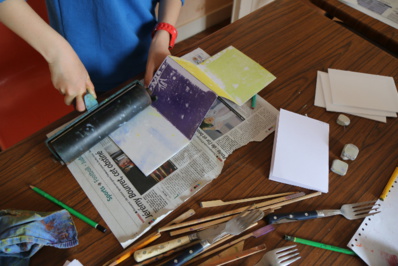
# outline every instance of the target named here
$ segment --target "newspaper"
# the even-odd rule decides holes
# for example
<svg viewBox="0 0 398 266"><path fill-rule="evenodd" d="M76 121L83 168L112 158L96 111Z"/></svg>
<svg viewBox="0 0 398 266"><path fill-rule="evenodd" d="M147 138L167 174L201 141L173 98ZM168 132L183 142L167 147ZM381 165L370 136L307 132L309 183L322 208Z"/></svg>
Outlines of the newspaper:
<svg viewBox="0 0 398 266"><path fill-rule="evenodd" d="M346 4L384 23L398 29L398 0L340 0L341 2Z"/></svg>
<svg viewBox="0 0 398 266"><path fill-rule="evenodd" d="M214 102L190 143L173 157L146 177L116 144L109 137L103 140L73 162L67 166L71 172L122 246L125 248L150 229L175 209L214 179L221 173L226 158L235 150L252 141L262 141L274 131L279 111L258 95L255 109L252 109L250 101L240 107L232 102L219 98ZM195 56L195 61L203 57L202 56Z"/></svg>

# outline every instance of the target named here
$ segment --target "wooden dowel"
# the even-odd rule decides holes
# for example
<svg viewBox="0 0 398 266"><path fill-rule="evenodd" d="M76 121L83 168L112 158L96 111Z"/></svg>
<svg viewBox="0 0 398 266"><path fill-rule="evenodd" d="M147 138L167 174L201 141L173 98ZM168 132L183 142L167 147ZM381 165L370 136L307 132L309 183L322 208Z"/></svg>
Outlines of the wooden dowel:
<svg viewBox="0 0 398 266"><path fill-rule="evenodd" d="M177 224L163 227L158 230L160 232L176 229L208 221L221 218L235 214L239 213L247 209L250 205L249 206L245 206L237 209L221 213L193 220ZM271 200L259 203L255 205L258 209L259 208L288 200L292 198L298 197L302 195L304 195L305 194L301 192Z"/></svg>
<svg viewBox="0 0 398 266"><path fill-rule="evenodd" d="M215 253L232 246L253 236L253 232L252 232L243 236L224 245L217 248L214 248L217 246L234 237L233 235L229 235L229 236L223 238L212 245L208 248L204 250L191 260L187 262L188 265L199 260L209 256ZM253 227L257 225L257 223L248 228L248 229Z"/></svg>
<svg viewBox="0 0 398 266"><path fill-rule="evenodd" d="M232 216L226 217L220 219L214 220L196 225L195 225L191 227L186 227L178 230L172 231L170 232L170 236L174 236L185 233L190 232L192 232L205 229L205 228L218 224L228 221L234 217L238 216L236 215Z"/></svg>
<svg viewBox="0 0 398 266"><path fill-rule="evenodd" d="M261 208L260 209L264 211L270 208L274 209L282 207L282 206L290 204L296 202L311 198L317 196L321 195L323 193L321 192L315 192L298 198L296 198L279 203L272 205L271 205Z"/></svg>
<svg viewBox="0 0 398 266"><path fill-rule="evenodd" d="M242 251L231 255L220 258L214 261L209 263L205 263L205 265L210 266L224 265L244 258L255 254L261 252L265 250L266 248L265 244L261 244L261 245Z"/></svg>
<svg viewBox="0 0 398 266"><path fill-rule="evenodd" d="M169 225L173 224L177 224L187 219L195 214L195 210L191 209L189 209L189 210L185 212L176 218L174 219L169 223L167 224Z"/></svg>
<svg viewBox="0 0 398 266"><path fill-rule="evenodd" d="M251 198L242 199L230 201L225 202L221 200L205 201L200 204L202 208L215 207L228 205L233 204L243 203L252 201L263 200L263 199L279 197L293 194L296 192L285 192L287 193L282 193L264 196L255 197Z"/></svg>
<svg viewBox="0 0 398 266"><path fill-rule="evenodd" d="M239 214L231 216L230 216L218 219L212 221L199 224L191 226L192 227L186 227L173 231L170 232L170 236L174 236L185 233L190 232L196 231L203 230L213 225L215 225L221 223L226 222L237 216ZM274 212L275 209L279 209L280 207L278 208L270 209L266 207L262 208L260 210L269 212L270 213Z"/></svg>

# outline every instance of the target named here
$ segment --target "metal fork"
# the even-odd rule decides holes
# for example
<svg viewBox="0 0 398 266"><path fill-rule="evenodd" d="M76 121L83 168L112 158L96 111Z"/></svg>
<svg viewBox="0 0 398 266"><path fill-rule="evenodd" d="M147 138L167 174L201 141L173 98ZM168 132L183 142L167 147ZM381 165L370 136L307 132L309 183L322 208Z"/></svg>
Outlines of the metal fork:
<svg viewBox="0 0 398 266"><path fill-rule="evenodd" d="M250 210L252 208L250 207L237 216L228 221L222 231L218 232L217 235L211 234L201 239L199 243L192 246L183 251L180 255L161 265L166 266L178 266L183 265L212 244L217 241L222 237L228 234L238 235L247 229L251 225L264 217L264 212L258 209Z"/></svg>
<svg viewBox="0 0 398 266"><path fill-rule="evenodd" d="M255 266L279 266L277 265L284 266L289 265L294 262L301 258L298 251L296 253L297 249L292 249L296 247L296 245L290 245L292 246L288 246L280 248L275 249L267 252L262 258Z"/></svg>
<svg viewBox="0 0 398 266"><path fill-rule="evenodd" d="M252 209L254 205L252 205L238 215L233 218L226 223L224 231L220 233L214 241L215 242L217 241L226 235L230 234L231 235L238 235L244 231L251 225L264 217L264 212L259 209L255 209L251 210Z"/></svg>
<svg viewBox="0 0 398 266"><path fill-rule="evenodd" d="M375 205L376 201L374 200L375 201L370 201L351 204L347 204L343 205L342 206L340 210L336 210L336 214L340 214L344 216L346 218L350 220L363 218L367 216L372 215L379 213L381 212L376 210L381 206L378 204Z"/></svg>
<svg viewBox="0 0 398 266"><path fill-rule="evenodd" d="M381 206L378 204L374 205L376 201L369 201L365 202L341 205L343 206L340 209L332 210L319 210L303 212L297 212L278 214L271 214L267 215L266 220L268 224L276 224L301 220L305 220L317 218L326 217L337 215L341 215L350 220L358 219L362 218L379 213L378 208Z"/></svg>
<svg viewBox="0 0 398 266"><path fill-rule="evenodd" d="M252 207L250 207L244 211L240 214L229 221L227 222L225 232L227 234L238 235L248 228L251 225L264 217L264 212L258 209L255 209L251 210Z"/></svg>

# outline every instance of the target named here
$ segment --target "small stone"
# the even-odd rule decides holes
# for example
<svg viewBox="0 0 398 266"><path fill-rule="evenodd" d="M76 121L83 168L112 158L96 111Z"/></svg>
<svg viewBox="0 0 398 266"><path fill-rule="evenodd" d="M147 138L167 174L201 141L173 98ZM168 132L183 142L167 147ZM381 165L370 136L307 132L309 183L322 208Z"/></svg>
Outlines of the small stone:
<svg viewBox="0 0 398 266"><path fill-rule="evenodd" d="M340 160L336 159L335 159L332 164L331 171L339 175L344 176L347 172L348 168L348 164Z"/></svg>
<svg viewBox="0 0 398 266"><path fill-rule="evenodd" d="M352 160L352 161L356 159L358 155L359 151L358 147L353 144L346 144L343 149L341 154L341 158L344 160Z"/></svg>
<svg viewBox="0 0 398 266"><path fill-rule="evenodd" d="M342 126L348 126L350 124L350 120L346 115L340 114L337 119L337 124L341 125Z"/></svg>

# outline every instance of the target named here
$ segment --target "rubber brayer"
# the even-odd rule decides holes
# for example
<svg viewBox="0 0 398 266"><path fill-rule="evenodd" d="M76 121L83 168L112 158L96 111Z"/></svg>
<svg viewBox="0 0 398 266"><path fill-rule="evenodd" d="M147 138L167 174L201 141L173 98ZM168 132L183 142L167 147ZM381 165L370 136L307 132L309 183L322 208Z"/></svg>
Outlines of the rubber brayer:
<svg viewBox="0 0 398 266"><path fill-rule="evenodd" d="M62 163L69 164L125 123L131 119L137 114L151 104L153 98L140 82L134 81L111 96L99 104L93 97L85 99L87 111L80 116L75 120L57 133L47 139L46 144L55 157ZM91 104L86 100L91 99Z"/></svg>

